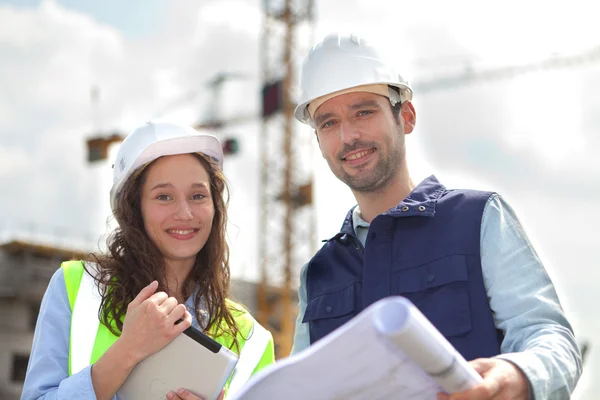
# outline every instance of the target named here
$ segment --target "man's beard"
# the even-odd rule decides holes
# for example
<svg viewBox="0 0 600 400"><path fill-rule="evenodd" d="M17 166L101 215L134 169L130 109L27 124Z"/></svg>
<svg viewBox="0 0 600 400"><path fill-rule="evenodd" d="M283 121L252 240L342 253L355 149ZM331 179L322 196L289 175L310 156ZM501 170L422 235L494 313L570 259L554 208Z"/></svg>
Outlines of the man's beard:
<svg viewBox="0 0 600 400"><path fill-rule="evenodd" d="M362 171L362 173L356 175L352 175L346 172L342 165L338 164L338 168L334 173L336 177L346 184L353 192L368 193L378 192L388 184L396 174L402 163L404 156L404 142L398 143L393 143L390 139L386 144L390 152L386 156L374 142L357 142L350 146L345 146L342 154L359 149L368 149L375 148L378 160L372 171Z"/></svg>

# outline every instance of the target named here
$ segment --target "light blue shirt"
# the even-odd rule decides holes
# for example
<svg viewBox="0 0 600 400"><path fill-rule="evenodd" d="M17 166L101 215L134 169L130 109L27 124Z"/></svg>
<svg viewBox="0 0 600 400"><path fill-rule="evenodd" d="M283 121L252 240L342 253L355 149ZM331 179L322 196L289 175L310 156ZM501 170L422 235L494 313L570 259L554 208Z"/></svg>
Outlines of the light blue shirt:
<svg viewBox="0 0 600 400"><path fill-rule="evenodd" d="M486 204L483 215L480 234L480 252L484 282L496 327L504 332L500 358L510 361L518 366L525 374L530 382L534 398L538 400L562 400L570 398L582 370L581 355L571 327L565 315L552 282L526 235L512 208L498 195L492 195ZM300 351L310 345L309 324L301 322L307 307L306 276L307 264L301 270L299 294L299 310L292 353ZM357 206L353 214L353 224L355 233L364 246L370 224L362 220Z"/></svg>
<svg viewBox="0 0 600 400"><path fill-rule="evenodd" d="M63 269L59 268L52 277L42 301L34 335L33 344L21 398L26 400L35 399L78 400L96 399L91 378L91 365L70 376L68 374L69 341L71 318L71 310L66 289ZM193 295L186 300L186 306L192 315L192 325L200 329L199 325L194 312ZM113 399L117 399L117 395Z"/></svg>

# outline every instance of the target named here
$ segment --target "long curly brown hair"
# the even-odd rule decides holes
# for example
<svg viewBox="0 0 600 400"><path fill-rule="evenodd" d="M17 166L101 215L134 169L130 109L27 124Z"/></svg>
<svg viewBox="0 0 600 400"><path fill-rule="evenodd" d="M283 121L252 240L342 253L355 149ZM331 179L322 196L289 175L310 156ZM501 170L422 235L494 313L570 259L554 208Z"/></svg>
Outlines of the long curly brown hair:
<svg viewBox="0 0 600 400"><path fill-rule="evenodd" d="M119 197L114 215L120 225L107 237L108 254L91 255L90 261L97 263L100 267L96 278L102 297L99 318L115 336L120 336L123 326L123 321L128 305L144 287L154 280L160 282L157 291L167 291L166 269L164 259L159 250L146 233L141 211L141 190L146 178L148 169L147 165L141 172L133 175L125 184ZM211 231L206 243L197 255L195 263L183 286L183 295L186 299L194 293L195 314L198 322L204 331L209 332L214 336L227 335L233 346L238 347L237 335L239 331L232 313L242 311L233 308L226 300L230 293L229 248L225 237L227 221L227 209L229 201L229 189L225 178L220 168L206 156L194 153L209 174L212 198L215 210ZM208 313L208 318L201 314Z"/></svg>

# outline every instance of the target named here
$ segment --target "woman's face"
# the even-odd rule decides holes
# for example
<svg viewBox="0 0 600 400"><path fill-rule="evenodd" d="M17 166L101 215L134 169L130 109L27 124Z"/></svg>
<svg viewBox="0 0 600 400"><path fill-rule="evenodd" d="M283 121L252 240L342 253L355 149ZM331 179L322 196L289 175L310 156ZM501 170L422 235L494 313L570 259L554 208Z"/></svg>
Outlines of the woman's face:
<svg viewBox="0 0 600 400"><path fill-rule="evenodd" d="M162 157L153 162L148 168L141 192L141 209L146 233L162 254L167 264L194 263L196 256L206 243L210 234L215 211L211 193L210 176L202 164L192 153Z"/></svg>

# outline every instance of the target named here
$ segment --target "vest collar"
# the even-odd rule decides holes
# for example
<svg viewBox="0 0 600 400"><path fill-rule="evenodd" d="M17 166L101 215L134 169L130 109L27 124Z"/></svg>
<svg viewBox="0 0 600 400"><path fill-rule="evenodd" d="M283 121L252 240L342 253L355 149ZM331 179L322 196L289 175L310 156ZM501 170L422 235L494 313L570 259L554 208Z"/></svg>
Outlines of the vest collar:
<svg viewBox="0 0 600 400"><path fill-rule="evenodd" d="M408 196L396 206L382 214L394 217L408 217L412 216L425 217L434 217L436 204L437 202L447 190L437 179L433 174L418 184ZM323 241L330 241L348 235L356 237L353 226L353 211L358 206L354 205L347 214L341 228L340 232L333 237Z"/></svg>
<svg viewBox="0 0 600 400"><path fill-rule="evenodd" d="M402 201L395 207L385 212L384 215L389 215L395 217L419 216L432 217L435 215L435 209L437 202L442 196L446 192L446 188L440 183L434 175L431 175L414 188L414 190Z"/></svg>

